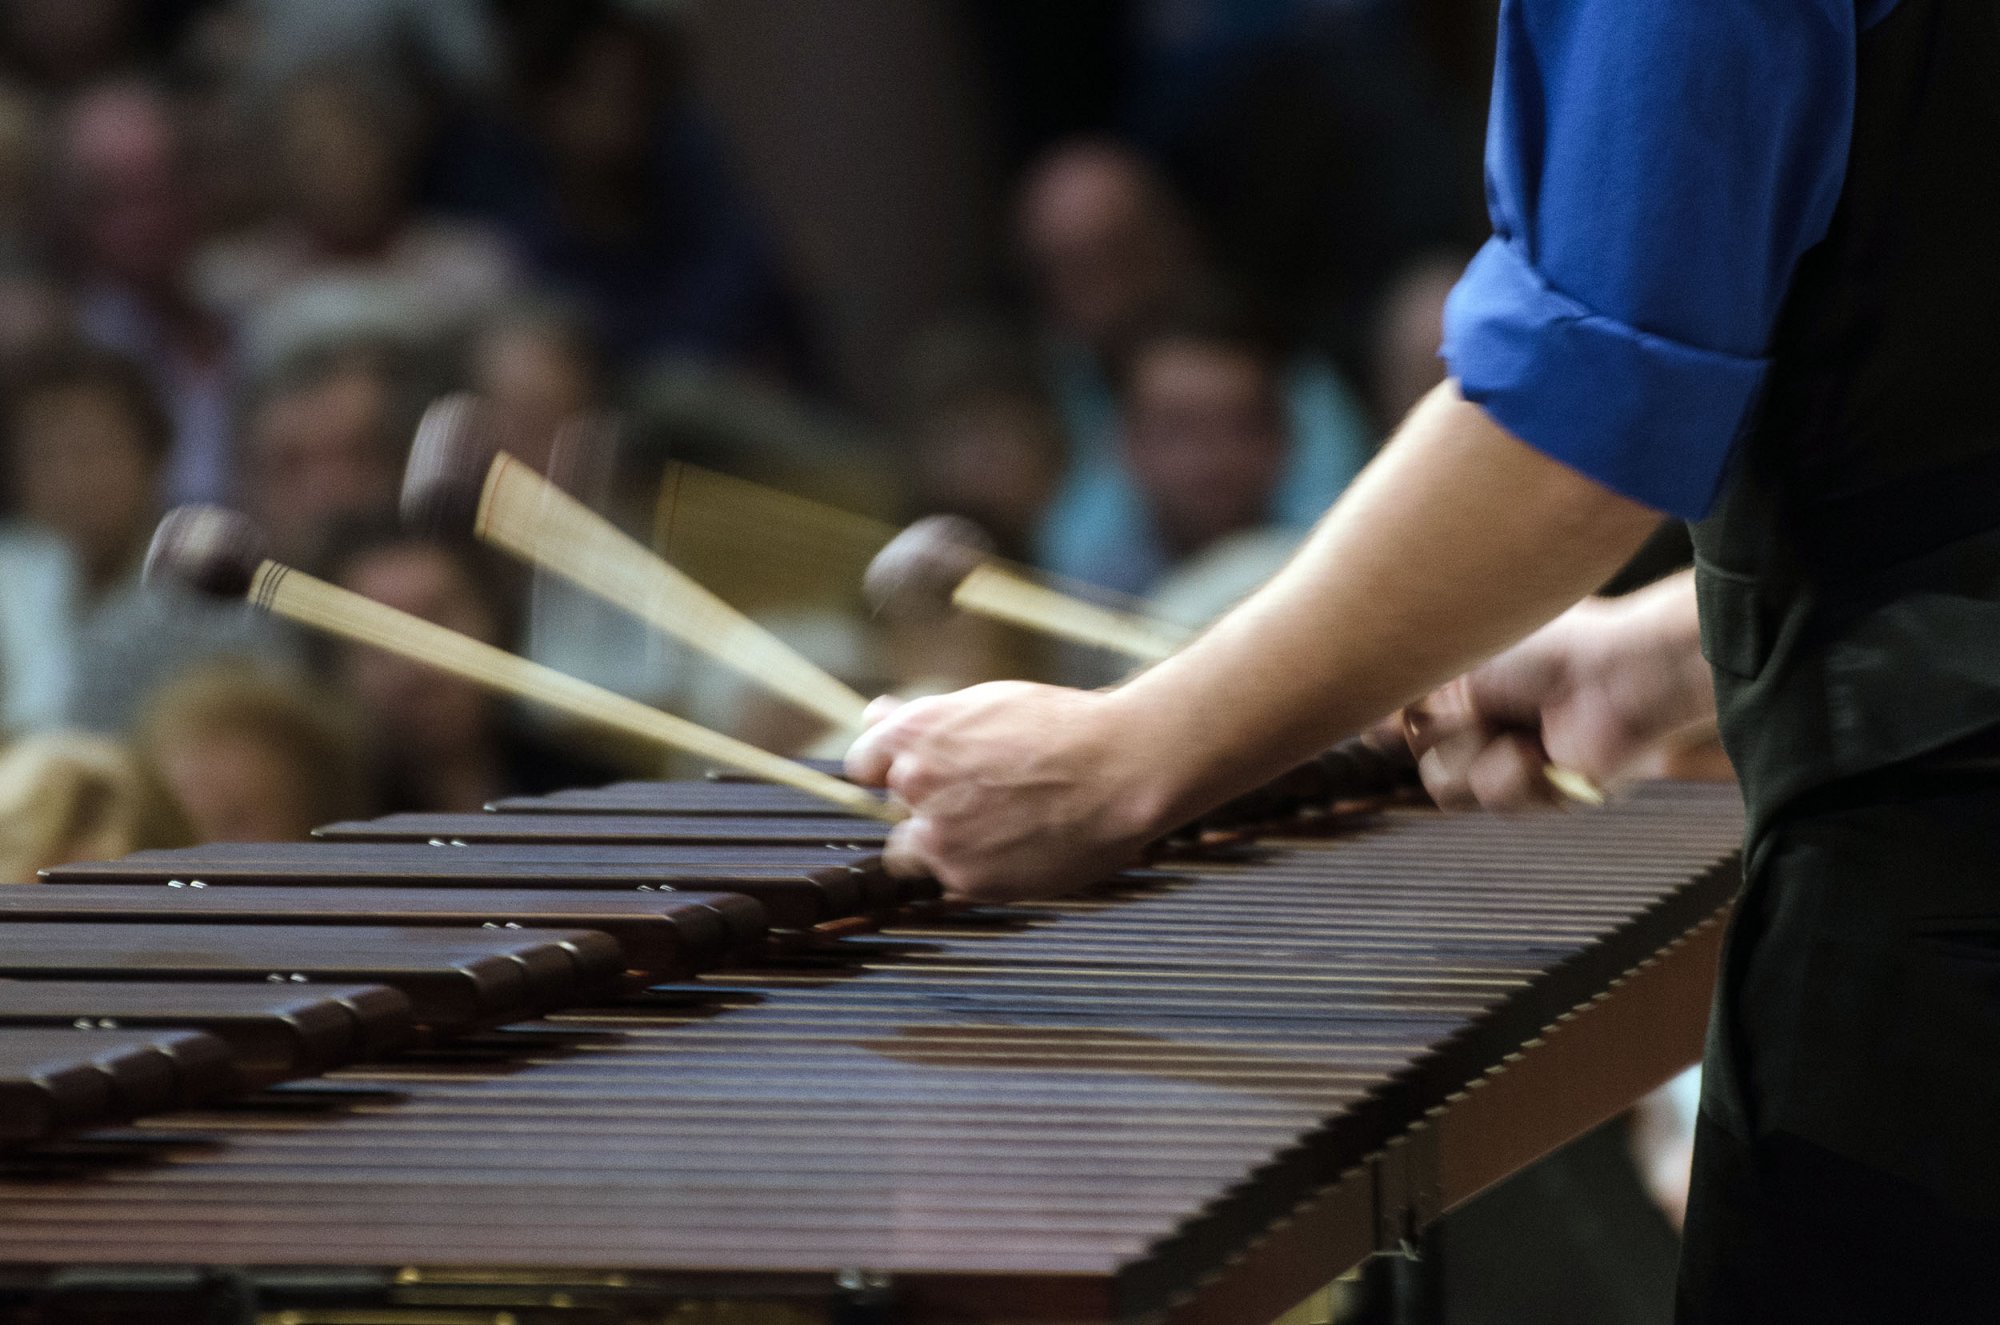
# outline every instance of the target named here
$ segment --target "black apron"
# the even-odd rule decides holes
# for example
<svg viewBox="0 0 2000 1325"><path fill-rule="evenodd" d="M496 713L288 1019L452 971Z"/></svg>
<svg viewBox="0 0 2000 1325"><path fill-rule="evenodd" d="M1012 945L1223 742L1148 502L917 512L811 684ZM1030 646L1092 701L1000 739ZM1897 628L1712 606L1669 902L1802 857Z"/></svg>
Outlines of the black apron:
<svg viewBox="0 0 2000 1325"><path fill-rule="evenodd" d="M1689 1323L2000 1320L2000 403L2000 1L1905 0L1859 42L1856 124L1845 185L1828 237L1800 264L1773 344L1771 378L1713 516L1694 530L1704 650L1715 671L1724 738L1742 781L1749 815L1743 894L1726 949L1710 1034L1678 1312Z"/></svg>

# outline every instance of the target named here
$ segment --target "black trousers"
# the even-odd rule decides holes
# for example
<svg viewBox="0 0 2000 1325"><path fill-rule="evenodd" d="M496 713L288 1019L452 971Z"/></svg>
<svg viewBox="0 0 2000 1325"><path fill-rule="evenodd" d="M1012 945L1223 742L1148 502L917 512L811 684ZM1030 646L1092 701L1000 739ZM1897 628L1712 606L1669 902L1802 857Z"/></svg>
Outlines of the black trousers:
<svg viewBox="0 0 2000 1325"><path fill-rule="evenodd" d="M1746 857L1747 881L1725 952L1708 1050L1677 1309L1683 1325L2000 1321L2000 767L1985 761L1887 773L1799 807L1752 843Z"/></svg>

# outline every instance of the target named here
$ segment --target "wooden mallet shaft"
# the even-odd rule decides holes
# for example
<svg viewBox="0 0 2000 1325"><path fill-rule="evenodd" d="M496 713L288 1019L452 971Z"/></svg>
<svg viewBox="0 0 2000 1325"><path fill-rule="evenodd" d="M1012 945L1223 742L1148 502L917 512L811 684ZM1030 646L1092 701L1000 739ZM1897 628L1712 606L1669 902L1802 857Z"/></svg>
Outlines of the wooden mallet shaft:
<svg viewBox="0 0 2000 1325"><path fill-rule="evenodd" d="M490 407L464 392L435 401L420 424L405 474L402 501L406 519L455 532L470 524L476 536L591 593L725 665L842 730L860 728L867 701L673 565L546 478L492 445Z"/></svg>
<svg viewBox="0 0 2000 1325"><path fill-rule="evenodd" d="M1039 633L1111 651L1144 663L1158 662L1179 649L1189 635L1136 614L1099 605L1051 587L994 557L990 536L969 521L950 515L935 515L917 521L890 539L877 553L864 575L864 592L880 609L902 613L930 614L952 607Z"/></svg>
<svg viewBox="0 0 2000 1325"><path fill-rule="evenodd" d="M695 648L842 729L859 730L867 700L589 508L504 452L493 459L481 492L474 528L476 536L559 576Z"/></svg>
<svg viewBox="0 0 2000 1325"><path fill-rule="evenodd" d="M1114 652L1143 663L1155 663L1173 654L1185 642L1149 620L1103 607L1052 589L990 563L976 567L952 589L951 603L962 610L1061 639Z"/></svg>
<svg viewBox="0 0 2000 1325"><path fill-rule="evenodd" d="M809 793L854 814L893 823L903 817L900 808L852 784L375 601L267 559L255 568L247 598L255 605L294 622L431 666L489 689L545 706L602 728L635 737Z"/></svg>

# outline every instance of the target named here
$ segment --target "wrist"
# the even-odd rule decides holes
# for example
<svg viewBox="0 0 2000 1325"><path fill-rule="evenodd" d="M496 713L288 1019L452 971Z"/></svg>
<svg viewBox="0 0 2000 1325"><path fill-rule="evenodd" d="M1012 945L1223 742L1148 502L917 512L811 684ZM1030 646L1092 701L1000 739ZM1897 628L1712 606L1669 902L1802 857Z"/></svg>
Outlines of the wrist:
<svg viewBox="0 0 2000 1325"><path fill-rule="evenodd" d="M1210 779L1208 746L1197 723L1187 720L1200 712L1200 706L1174 700L1144 675L1103 695L1111 762L1118 771L1113 813L1120 817L1118 831L1135 838L1153 840L1176 829L1209 808L1204 787Z"/></svg>

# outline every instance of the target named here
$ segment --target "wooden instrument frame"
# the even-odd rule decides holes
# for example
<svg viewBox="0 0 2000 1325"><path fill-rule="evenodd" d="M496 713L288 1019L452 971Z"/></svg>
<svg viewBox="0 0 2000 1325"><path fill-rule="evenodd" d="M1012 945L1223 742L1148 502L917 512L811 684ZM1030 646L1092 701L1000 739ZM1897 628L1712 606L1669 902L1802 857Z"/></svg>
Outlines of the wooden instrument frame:
<svg viewBox="0 0 2000 1325"><path fill-rule="evenodd" d="M1575 945L1562 939L1553 964L1543 963L1525 985L1485 982L1478 996L1454 994L1446 1005L1482 1007L1458 1029L1384 1076L1370 1064L1372 1034L1359 1037L1360 1053L1297 1059L1257 1056L1257 1045L1243 1046L1250 1057L1233 1062L1231 1046L1169 1029L1159 1039L1171 1066L1167 1078L1202 1084L1204 1070L1221 1066L1227 1078L1267 1079L1211 1098L1201 1089L1183 1099L1140 1092L1133 1099L1165 1099L1163 1121L1146 1147L1210 1147L1201 1131L1239 1126L1229 1115L1258 1124L1250 1130L1260 1137L1265 1103L1289 1121L1301 1088L1283 1082L1289 1067L1310 1071L1316 1081L1330 1062L1342 1080L1311 1086L1306 1098L1344 1101L1335 1113L1311 1112L1322 1121L1205 1197L1161 1241L1149 1232L1136 1251L1124 1250L1126 1230L1151 1229L1146 1210L1166 1208L1141 1185L1136 1206L1103 1206L1114 1213L1091 1227L1091 1250L1049 1257L1050 1238L1063 1235L1037 1232L1042 1252L980 1246L966 1260L934 1259L924 1248L890 1250L904 1230L929 1230L926 1213L952 1210L949 1174L984 1175L984 1166L889 1171L943 1174L946 1184L890 1187L899 1199L880 1208L884 1240L836 1236L819 1246L901 1255L902 1270L827 1260L772 1260L760 1243L677 1242L682 1198L661 1199L673 1187L617 1202L641 1217L638 1223L605 1222L605 1216L562 1224L558 1210L594 1208L600 1194L558 1168L553 1175L562 1202L550 1208L549 1225L538 1222L546 1188L535 1196L534 1221L485 1246L495 1263L459 1262L449 1252L452 1228L435 1245L436 1260L415 1264L378 1257L378 1243L396 1255L424 1255L421 1237L403 1249L393 1241L441 1199L424 1194L381 1219L374 1213L331 1228L359 1234L310 1268L286 1264L285 1229L300 1235L300 1247L311 1248L311 1219L281 1229L246 1224L247 1234L228 1244L225 1255L245 1269L200 1269L197 1241L180 1228L121 1247L122 1211L107 1204L100 1216L55 1215L53 1249L102 1217L107 1250L122 1262L152 1261L131 1274L150 1285L223 1274L254 1298L267 1289L273 1301L289 1306L304 1292L326 1308L284 1312L297 1325L332 1325L336 1320L443 1322L455 1311L609 1306L616 1320L626 1308L634 1321L746 1322L759 1325L898 1320L902 1325L1257 1325L1269 1321L1369 1255L1396 1249L1426 1225L1550 1150L1607 1120L1699 1056L1728 907L1718 905L1735 891L1737 868L1733 855L1724 855L1728 825L1717 807L1723 802L1704 792L1699 813L1708 817L1686 833L1675 828L1676 796L1669 791L1655 811L1614 822L1551 865L1547 845L1523 855L1522 839L1479 818L1438 819L1436 834L1395 831L1405 812L1392 812L1383 822L1373 858L1314 872L1347 851L1367 856L1366 835L1351 848L1324 844L1333 854L1290 870L1228 860L1191 867L1180 881L1164 870L1157 885L1141 879L1133 897L1051 904L1046 921L1056 953L1043 947L1026 964L1108 968L1082 973L1096 977L1093 996L1111 1001L1073 1025L1036 1012L1033 997L1012 1013L1013 995L990 1015L932 1006L924 989L951 989L955 998L967 953L946 954L944 966L868 966L883 977L893 1000L918 999L916 1011L875 1010L893 1029L868 1030L879 1023L852 1001L833 1014L814 1010L831 994L797 994L786 991L817 988L818 975L781 970L763 979L753 973L725 975L722 990L748 1000L740 1021L712 1023L727 1041L757 1036L757 1005L770 999L780 1021L796 1019L838 1054L883 1053L906 1066L952 1069L952 1054L1000 1048L995 1058L1026 1062L1023 1085L992 1078L1002 1099L1024 1090L993 1114L983 1098L944 1096L946 1110L998 1117L1011 1139L1003 1147L1035 1142L1048 1156L1090 1155L1091 1136L1119 1137L1128 1107L1118 1095L1065 1107L1106 1086L1059 1075L1067 1066L1144 1081L1149 1036L1134 1031L1127 1045L1121 1003L1149 1008L1144 992L1130 990L1087 919L1098 912L1157 906L1133 934L1145 934L1185 920L1190 905L1215 906L1217 896L1195 896L1201 876L1213 878L1218 894L1246 899L1242 905L1316 878L1364 880L1336 886L1363 892L1405 879L1411 861L1436 861L1442 898L1398 894L1396 903L1365 903L1401 916L1390 928L1477 929L1481 934L1536 925L1531 919L1510 918L1507 889L1520 886L1530 913L1540 913L1531 881L1553 868L1568 882L1544 885L1594 898L1652 897L1640 908L1608 918L1609 901L1578 913L1608 917L1582 926L1600 937ZM730 1098L755 1115L780 1119L775 1135L842 1149L841 1140L822 1141L822 1126L846 1139L847 1155L830 1172L857 1170L851 1157L866 1159L877 1120L846 1111L878 1096L840 1096L829 1106L844 1111L824 1122L816 1114L795 1125L797 1100L821 1098L815 1077L810 1087L787 1085L813 1058L786 1059L769 1092L747 1084ZM543 1136L532 1093L495 1114L505 1131L490 1137L473 1125L479 1153L504 1156L508 1139ZM1296 907L1288 895L1243 913L1254 932L1223 928L1254 972L1264 942L1261 925L1292 925ZM1168 991L1181 998L1226 964L1205 952L1154 949L1146 938L1147 964L1187 959L1186 975L1173 975ZM1346 980L1340 973L1355 954L1342 903L1311 921L1315 933L1339 932L1339 946L1331 963L1309 968L1311 980ZM62 1274L57 1265L19 1259L0 1264L0 1311L8 1305L8 1284L46 1284ZM688 1117L692 1135L727 1141L744 1133L745 1116L698 1107ZM649 1151L653 1133L621 1117L618 1095L607 1097L608 1122L582 1125ZM922 918L891 917L885 940L895 944L942 943L943 928ZM638 1172L654 1172L627 1149L578 1151L587 1156L586 1172L631 1161ZM1058 1191L1088 1193L1079 1203L1057 1206L1078 1219L1078 1210L1096 1211L1106 1198L1064 1173ZM803 1206L782 1205L810 1222L813 1211L847 1209L840 1197L808 1196ZM1428 988L1472 972L1447 968L1433 977L1418 964L1409 978L1410 987ZM980 1040L982 1027L1006 1028L1015 1015L1029 1040ZM1076 912L1085 934L1066 958L1060 928ZM1063 1127L1083 1117L1092 1133L1074 1142L1060 1140ZM1416 1005L1398 993L1382 1015L1394 1018ZM1270 844L1280 849L1280 862L1317 854L1289 851L1282 837ZM945 1047L941 1059L926 1058L922 1046L933 1038ZM572 1021L590 1030L599 1015L583 1008ZM671 1058L646 1059L646 1071L673 1070ZM430 1132L386 1133L406 1146ZM1568 840L1541 830L1530 840L1543 844ZM1025 937L999 941L1002 965L1008 945L1027 945ZM165 1118L170 1138L191 1125ZM1292 970L1297 958L1281 953L1277 970ZM770 1153L805 1154L782 1140ZM398 1069L377 1076L393 1089ZM896 1124L885 1158L894 1165ZM1035 1173L1061 1158L1037 1158ZM1254 885L1228 893L1231 879ZM1477 896L1476 911L1464 910L1466 896ZM657 1212L657 1234L642 1212ZM895 972L919 973L907 986ZM672 1112L671 1092L656 1107ZM890 1043L882 1038L908 1034L916 1038ZM1173 1164L1172 1173L1203 1171ZM905 1191L916 1198L906 1207L899 1201ZM1039 1129L1059 1140L1051 1149ZM364 1070L356 1084L377 1079ZM280 1188L264 1200L285 1200Z"/></svg>

